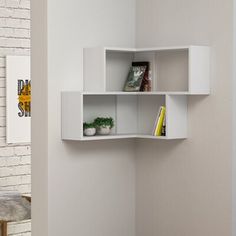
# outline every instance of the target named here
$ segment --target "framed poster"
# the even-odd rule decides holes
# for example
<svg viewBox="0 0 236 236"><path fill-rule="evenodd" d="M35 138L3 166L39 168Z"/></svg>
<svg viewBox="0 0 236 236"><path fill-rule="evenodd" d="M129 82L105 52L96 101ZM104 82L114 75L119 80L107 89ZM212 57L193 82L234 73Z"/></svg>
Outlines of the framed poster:
<svg viewBox="0 0 236 236"><path fill-rule="evenodd" d="M6 59L6 116L7 114L6 123L6 143L29 143L31 140L31 89L30 66L30 56L7 56Z"/></svg>

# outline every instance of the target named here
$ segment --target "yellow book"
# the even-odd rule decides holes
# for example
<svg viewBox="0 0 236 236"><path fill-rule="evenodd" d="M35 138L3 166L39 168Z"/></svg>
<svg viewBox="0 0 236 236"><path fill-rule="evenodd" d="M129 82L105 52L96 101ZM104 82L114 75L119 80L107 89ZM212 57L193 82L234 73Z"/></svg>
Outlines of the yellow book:
<svg viewBox="0 0 236 236"><path fill-rule="evenodd" d="M155 132L155 136L161 136L162 132L162 128L164 119L166 112L166 108L163 106L161 106L161 110L160 113L156 127Z"/></svg>
<svg viewBox="0 0 236 236"><path fill-rule="evenodd" d="M159 119L161 112L162 108L160 106L159 108L155 122L153 127L152 134L154 137L155 135L157 123Z"/></svg>

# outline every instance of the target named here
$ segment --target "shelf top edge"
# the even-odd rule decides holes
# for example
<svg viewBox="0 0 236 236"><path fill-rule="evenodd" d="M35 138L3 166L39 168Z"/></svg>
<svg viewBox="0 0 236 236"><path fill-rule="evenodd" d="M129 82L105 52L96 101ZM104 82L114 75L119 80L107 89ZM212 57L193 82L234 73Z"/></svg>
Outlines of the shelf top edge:
<svg viewBox="0 0 236 236"><path fill-rule="evenodd" d="M82 92L83 95L187 95L191 93L188 92L164 92L166 91L162 92L120 92L117 91L113 92Z"/></svg>
<svg viewBox="0 0 236 236"><path fill-rule="evenodd" d="M185 91L168 91L150 92L122 92L118 91L106 92L96 92L82 91L78 91L74 90L76 91L63 91L61 92L62 94L67 93L79 93L83 95L150 95L148 96L157 95L199 95L206 96L210 94L211 93L196 93Z"/></svg>
<svg viewBox="0 0 236 236"><path fill-rule="evenodd" d="M205 45L186 45L182 46L177 46L159 47L141 48L135 48L111 47L104 47L104 50L107 51L125 52L143 52L160 51L177 50L188 50L193 47L209 48L209 46Z"/></svg>

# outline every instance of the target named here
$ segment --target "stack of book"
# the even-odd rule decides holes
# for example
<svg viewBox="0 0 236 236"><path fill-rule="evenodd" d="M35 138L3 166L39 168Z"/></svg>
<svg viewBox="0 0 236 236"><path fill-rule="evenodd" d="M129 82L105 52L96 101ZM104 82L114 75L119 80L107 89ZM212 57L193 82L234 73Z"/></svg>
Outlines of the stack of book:
<svg viewBox="0 0 236 236"><path fill-rule="evenodd" d="M157 136L165 136L166 134L166 108L165 106L161 106L159 109L158 114L156 118L156 119L153 130L152 135Z"/></svg>

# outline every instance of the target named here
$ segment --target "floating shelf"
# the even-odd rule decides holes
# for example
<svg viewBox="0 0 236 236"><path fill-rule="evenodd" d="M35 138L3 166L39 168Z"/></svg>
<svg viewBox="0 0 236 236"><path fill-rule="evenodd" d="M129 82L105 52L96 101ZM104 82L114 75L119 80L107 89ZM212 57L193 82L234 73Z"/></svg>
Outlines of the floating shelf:
<svg viewBox="0 0 236 236"><path fill-rule="evenodd" d="M209 47L203 46L181 46L176 47L140 48L139 49L127 48L104 47L96 48L88 48L84 49L84 87L83 91L66 91L62 92L62 140L77 140L84 141L133 138L154 139L161 139L166 140L187 138L187 97L190 95L208 95L210 90L209 84L210 62L210 51ZM152 74L152 91L148 92L123 92L123 87L132 61L149 61ZM83 135L83 122L91 122L97 117L113 117L115 124L111 134L106 136L97 136L87 137ZM166 136L153 136L152 133L156 117L160 106L166 106Z"/></svg>

